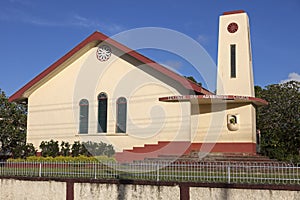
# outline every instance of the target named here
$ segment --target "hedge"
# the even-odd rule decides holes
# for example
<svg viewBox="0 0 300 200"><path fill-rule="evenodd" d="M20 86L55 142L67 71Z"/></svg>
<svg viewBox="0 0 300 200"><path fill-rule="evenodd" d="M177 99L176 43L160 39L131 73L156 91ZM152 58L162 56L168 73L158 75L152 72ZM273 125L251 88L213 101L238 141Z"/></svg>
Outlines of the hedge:
<svg viewBox="0 0 300 200"><path fill-rule="evenodd" d="M17 159L13 159L11 158L7 160L10 162L60 162L62 163L73 162L77 163L82 162L116 162L116 160L112 157L102 156L98 156L92 157L80 155L80 156L73 157L71 156L64 156L50 157L32 156L27 157L26 159L22 159L18 158Z"/></svg>

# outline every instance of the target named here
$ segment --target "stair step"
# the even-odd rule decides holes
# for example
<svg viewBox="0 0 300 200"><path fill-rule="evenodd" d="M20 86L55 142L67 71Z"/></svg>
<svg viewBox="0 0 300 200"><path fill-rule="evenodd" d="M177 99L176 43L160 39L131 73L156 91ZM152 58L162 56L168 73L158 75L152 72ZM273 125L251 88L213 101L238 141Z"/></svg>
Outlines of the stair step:
<svg viewBox="0 0 300 200"><path fill-rule="evenodd" d="M115 157L118 162L138 162L135 160L141 160L144 162L207 162L241 162L245 163L248 162L253 163L258 162L263 163L277 162L277 161L264 156L251 153L205 153L195 150L190 149L192 143L186 142L176 142L160 141L156 144L145 144L142 146L134 147L130 150L125 150L121 152L116 153ZM203 155L204 157L200 156Z"/></svg>
<svg viewBox="0 0 300 200"><path fill-rule="evenodd" d="M148 158L150 157L143 159L146 161L151 162L149 161L155 162L159 162L164 161L169 162L193 162L191 163L198 162L231 162L252 163L269 163L278 162L277 160L271 159L265 156L248 154L230 153L210 153L206 155L202 158L198 157L200 152L194 151L187 155L177 156L178 155L173 155L165 154L156 156L158 157Z"/></svg>

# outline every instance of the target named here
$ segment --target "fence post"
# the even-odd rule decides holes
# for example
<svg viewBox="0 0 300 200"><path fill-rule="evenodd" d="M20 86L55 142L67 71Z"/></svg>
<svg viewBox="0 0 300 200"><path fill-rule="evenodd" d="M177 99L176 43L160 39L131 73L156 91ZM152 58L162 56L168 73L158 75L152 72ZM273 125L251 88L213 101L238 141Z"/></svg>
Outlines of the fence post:
<svg viewBox="0 0 300 200"><path fill-rule="evenodd" d="M159 163L157 163L157 183L159 180Z"/></svg>
<svg viewBox="0 0 300 200"><path fill-rule="evenodd" d="M94 179L97 179L97 175L96 162L94 162Z"/></svg>
<svg viewBox="0 0 300 200"><path fill-rule="evenodd" d="M40 161L39 166L39 177L43 176L42 175L42 163Z"/></svg>
<svg viewBox="0 0 300 200"><path fill-rule="evenodd" d="M230 178L231 180L230 173L230 165L227 166L227 171L228 183L232 182L231 181Z"/></svg>

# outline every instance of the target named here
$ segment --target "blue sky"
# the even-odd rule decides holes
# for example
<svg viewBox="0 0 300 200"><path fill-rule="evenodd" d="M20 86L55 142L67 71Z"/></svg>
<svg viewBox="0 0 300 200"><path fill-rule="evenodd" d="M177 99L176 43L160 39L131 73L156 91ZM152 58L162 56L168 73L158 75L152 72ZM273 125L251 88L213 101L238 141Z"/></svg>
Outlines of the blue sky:
<svg viewBox="0 0 300 200"><path fill-rule="evenodd" d="M250 18L251 37L253 56L254 80L256 85L264 86L275 83L279 83L288 79L296 79L300 81L300 0L262 0L219 0L194 0L190 1L168 0L154 0L148 1L136 0L118 1L114 0L106 1L99 0L81 1L62 0L56 1L21 0L0 0L0 65L1 69L0 78L0 88L5 91L7 95L11 95L29 81L61 57L76 45L96 30L110 36L129 29L144 27L161 27L175 30L187 35L200 43L216 62L217 54L218 24L218 17L225 11L245 9ZM158 62L170 64L183 75L194 75L185 66L184 62L169 55L150 51L142 51L145 55Z"/></svg>

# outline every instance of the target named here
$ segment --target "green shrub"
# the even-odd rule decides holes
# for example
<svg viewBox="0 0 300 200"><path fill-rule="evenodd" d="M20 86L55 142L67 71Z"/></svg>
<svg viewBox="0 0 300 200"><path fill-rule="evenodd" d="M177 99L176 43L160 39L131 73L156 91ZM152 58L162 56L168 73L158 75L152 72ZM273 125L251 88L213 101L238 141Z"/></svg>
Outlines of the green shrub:
<svg viewBox="0 0 300 200"><path fill-rule="evenodd" d="M18 158L10 158L6 161L11 162L24 162L25 160L26 159Z"/></svg>
<svg viewBox="0 0 300 200"><path fill-rule="evenodd" d="M58 141L56 141L50 140L49 142L45 141L42 141L40 145L41 152L43 157L56 157L60 155L65 156L70 156L76 157L81 155L88 156L106 156L110 157L114 155L115 151L112 145L101 142L99 143L89 141L80 143L79 141L75 141L73 145L72 146L67 142L62 141L60 145L61 149L59 152L59 146Z"/></svg>
<svg viewBox="0 0 300 200"><path fill-rule="evenodd" d="M51 140L49 141L42 141L40 146L42 157L36 156L36 151L32 144L28 144L19 149L15 150L14 158L19 158L17 159L9 159L9 161L14 162L22 162L26 161L31 162L115 162L115 159L111 157L116 153L112 145L101 142L99 143L89 141L81 143L76 140L72 146L67 142L62 141L60 145L61 149L59 152L59 145L58 141Z"/></svg>
<svg viewBox="0 0 300 200"><path fill-rule="evenodd" d="M62 141L60 147L61 145L60 155L65 156L69 156L71 154L70 149L71 151L70 147L71 147L69 143L67 142Z"/></svg>
<svg viewBox="0 0 300 200"><path fill-rule="evenodd" d="M34 156L29 156L31 157L27 157L26 160L26 161L31 162L49 162L53 161L54 158L53 157L49 157L48 155L48 157Z"/></svg>
<svg viewBox="0 0 300 200"><path fill-rule="evenodd" d="M13 150L13 158L23 158L23 159L30 156L34 156L36 155L36 151L33 145L34 144L29 143L28 144L15 147Z"/></svg>
<svg viewBox="0 0 300 200"><path fill-rule="evenodd" d="M43 157L55 157L59 155L59 148L58 141L50 140L49 142L45 141L42 141L40 145L41 146L39 146L42 151L41 152Z"/></svg>
<svg viewBox="0 0 300 200"><path fill-rule="evenodd" d="M70 157L73 159L70 159L74 162L97 162L97 160L93 157L81 155L76 157Z"/></svg>
<svg viewBox="0 0 300 200"><path fill-rule="evenodd" d="M285 156L287 157L283 160L288 161L295 164L300 163L300 155L287 155L289 156Z"/></svg>
<svg viewBox="0 0 300 200"><path fill-rule="evenodd" d="M90 156L90 154L84 145L79 142L80 141L75 141L73 145L72 146L71 151L71 155L74 157L80 156L81 155Z"/></svg>
<svg viewBox="0 0 300 200"><path fill-rule="evenodd" d="M10 162L49 162L54 163L52 162L65 163L69 163L67 162L74 163L95 162L116 162L115 158L104 156L90 157L81 155L79 156L74 157L70 156L66 156L50 157L32 156L30 156L25 159L17 158L18 159L13 159L11 158L7 160Z"/></svg>
<svg viewBox="0 0 300 200"><path fill-rule="evenodd" d="M96 156L106 156L110 157L114 155L115 153L115 151L112 145L111 144L107 144L102 142L98 143L89 141L88 142L84 142L82 143L86 148L91 155Z"/></svg>
<svg viewBox="0 0 300 200"><path fill-rule="evenodd" d="M102 162L111 162L115 163L116 161L117 160L113 157L103 156L96 156L94 157L97 161Z"/></svg>

